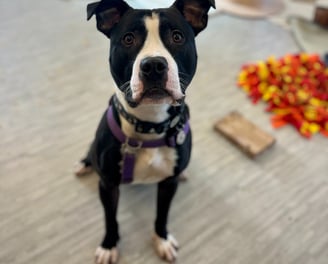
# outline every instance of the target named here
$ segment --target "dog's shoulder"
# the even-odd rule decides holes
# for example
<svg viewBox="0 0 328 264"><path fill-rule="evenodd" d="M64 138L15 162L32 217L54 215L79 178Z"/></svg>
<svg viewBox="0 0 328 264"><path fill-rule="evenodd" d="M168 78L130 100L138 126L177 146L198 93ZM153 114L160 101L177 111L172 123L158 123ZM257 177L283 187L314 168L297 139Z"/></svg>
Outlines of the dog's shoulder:
<svg viewBox="0 0 328 264"><path fill-rule="evenodd" d="M92 166L93 166L103 180L107 181L120 182L120 169L119 164L121 160L121 151L120 153L121 144L115 137L109 128L107 121L107 109L103 115L97 129L91 151Z"/></svg>

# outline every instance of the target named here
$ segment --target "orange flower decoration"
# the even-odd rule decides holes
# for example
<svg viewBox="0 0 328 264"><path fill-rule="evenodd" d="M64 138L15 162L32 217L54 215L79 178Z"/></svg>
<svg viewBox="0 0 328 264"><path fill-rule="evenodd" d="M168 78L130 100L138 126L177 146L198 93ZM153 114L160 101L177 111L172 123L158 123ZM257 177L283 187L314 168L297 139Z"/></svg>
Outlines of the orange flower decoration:
<svg viewBox="0 0 328 264"><path fill-rule="evenodd" d="M318 55L313 55L302 53L301 54L287 55L282 58L278 59L272 56L265 61L261 61L255 64L244 65L239 73L238 84L249 96L254 104L261 100L267 102L268 106L266 110L275 114L271 119L272 125L276 128L281 127L287 124L291 124L298 130L300 134L308 138L319 132L328 137L328 69Z"/></svg>

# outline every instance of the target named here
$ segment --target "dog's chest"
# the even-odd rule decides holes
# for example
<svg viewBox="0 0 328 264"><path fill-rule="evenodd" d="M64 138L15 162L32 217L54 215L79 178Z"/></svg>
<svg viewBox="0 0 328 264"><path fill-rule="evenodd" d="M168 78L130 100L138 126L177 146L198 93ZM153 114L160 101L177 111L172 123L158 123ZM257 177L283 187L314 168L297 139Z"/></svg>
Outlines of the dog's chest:
<svg viewBox="0 0 328 264"><path fill-rule="evenodd" d="M155 183L165 179L166 178L174 175L174 170L176 166L177 158L177 154L176 149L171 147L163 146L164 147L150 148L142 148L138 150L135 154L135 160L133 170L133 184L143 183ZM122 129L124 133L127 137L134 138L136 137L136 132L133 126L130 125L125 119L121 117ZM142 137L144 141L145 140L156 139L152 136L146 135L148 136L138 134L138 137ZM159 137L163 137L163 135L158 135ZM167 112L163 110L164 113Z"/></svg>
<svg viewBox="0 0 328 264"><path fill-rule="evenodd" d="M141 149L137 152L135 164L134 168L133 183L153 183L161 181L170 176L173 176L177 158L176 155L176 151L174 148L164 147L149 149Z"/></svg>

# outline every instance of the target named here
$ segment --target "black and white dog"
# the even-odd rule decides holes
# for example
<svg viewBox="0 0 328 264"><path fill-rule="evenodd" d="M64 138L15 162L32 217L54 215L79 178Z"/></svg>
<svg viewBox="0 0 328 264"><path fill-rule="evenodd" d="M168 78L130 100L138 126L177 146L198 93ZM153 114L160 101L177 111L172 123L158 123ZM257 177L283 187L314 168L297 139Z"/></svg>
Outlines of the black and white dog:
<svg viewBox="0 0 328 264"><path fill-rule="evenodd" d="M191 149L191 134L189 124L189 112L185 100L185 92L195 73L197 61L197 56L194 39L196 35L206 27L210 7L215 7L215 0L177 0L170 8L149 10L139 10L131 8L127 3L121 0L104 0L87 5L87 19L96 14L97 28L111 40L110 51L110 70L117 86L108 108L100 121L95 138L86 157L81 163L81 167L75 173L80 176L93 169L100 175L99 193L105 211L106 231L103 241L96 251L96 263L105 264L117 263L118 257L117 244L119 240L119 230L116 216L118 204L120 183L158 183L157 212L153 241L158 255L168 262L173 262L177 256L178 243L167 230L167 223L170 205L177 189L179 176L185 169L190 159Z"/></svg>

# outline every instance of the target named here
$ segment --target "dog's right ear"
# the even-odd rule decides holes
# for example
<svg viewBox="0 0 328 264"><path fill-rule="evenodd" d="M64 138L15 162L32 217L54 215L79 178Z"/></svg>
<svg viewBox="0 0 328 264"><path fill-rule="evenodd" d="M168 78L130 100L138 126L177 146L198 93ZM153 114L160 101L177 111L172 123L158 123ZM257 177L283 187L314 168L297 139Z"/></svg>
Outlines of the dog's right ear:
<svg viewBox="0 0 328 264"><path fill-rule="evenodd" d="M89 20L95 13L97 22L97 29L103 33L109 38L112 30L116 24L120 21L121 18L127 10L132 9L129 5L122 0L102 0L102 1L91 3L87 5L87 20Z"/></svg>

